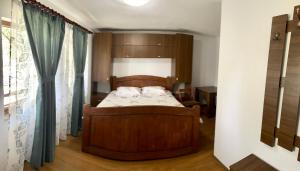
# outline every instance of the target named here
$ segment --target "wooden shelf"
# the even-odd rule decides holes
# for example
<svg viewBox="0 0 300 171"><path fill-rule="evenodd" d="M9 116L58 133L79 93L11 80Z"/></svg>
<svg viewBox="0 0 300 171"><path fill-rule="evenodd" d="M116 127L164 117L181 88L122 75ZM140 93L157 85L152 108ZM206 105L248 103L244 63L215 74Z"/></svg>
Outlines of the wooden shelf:
<svg viewBox="0 0 300 171"><path fill-rule="evenodd" d="M252 154L250 155L236 163L230 166L230 171L277 171L277 169L276 169L262 160L256 156Z"/></svg>

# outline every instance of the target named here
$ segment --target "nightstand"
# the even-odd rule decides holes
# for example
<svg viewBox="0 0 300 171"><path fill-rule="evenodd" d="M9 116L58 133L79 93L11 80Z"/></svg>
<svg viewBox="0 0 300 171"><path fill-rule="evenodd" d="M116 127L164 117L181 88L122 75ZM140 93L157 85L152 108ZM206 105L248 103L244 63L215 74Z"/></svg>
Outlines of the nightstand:
<svg viewBox="0 0 300 171"><path fill-rule="evenodd" d="M192 107L196 105L200 105L199 101L196 101L194 97L194 88L188 87L190 88L180 89L175 92L175 96L182 104L183 105L186 107Z"/></svg>
<svg viewBox="0 0 300 171"><path fill-rule="evenodd" d="M217 87L212 86L209 86L205 87L196 87L195 98L197 102L198 100L201 104L201 106L204 106L204 110L201 110L203 113L209 117L214 117L216 112L216 101L217 91Z"/></svg>
<svg viewBox="0 0 300 171"><path fill-rule="evenodd" d="M109 93L100 92L96 92L98 93L92 93L91 96L91 105L92 107L96 107L108 94Z"/></svg>

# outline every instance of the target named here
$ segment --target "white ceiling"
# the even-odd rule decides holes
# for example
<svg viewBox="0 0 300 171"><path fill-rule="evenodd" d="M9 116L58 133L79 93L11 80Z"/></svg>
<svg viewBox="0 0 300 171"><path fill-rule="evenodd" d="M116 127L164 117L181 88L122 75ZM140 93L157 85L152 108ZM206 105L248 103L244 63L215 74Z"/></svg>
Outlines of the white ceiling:
<svg viewBox="0 0 300 171"><path fill-rule="evenodd" d="M41 0L41 2L45 1L49 1L57 7L60 12L62 11L65 15L70 16L75 20L88 27L94 30L101 28L130 29L143 29L166 30L187 30L203 34L218 36L220 28L221 0L152 0L144 6L138 7L131 7L124 4L119 0Z"/></svg>

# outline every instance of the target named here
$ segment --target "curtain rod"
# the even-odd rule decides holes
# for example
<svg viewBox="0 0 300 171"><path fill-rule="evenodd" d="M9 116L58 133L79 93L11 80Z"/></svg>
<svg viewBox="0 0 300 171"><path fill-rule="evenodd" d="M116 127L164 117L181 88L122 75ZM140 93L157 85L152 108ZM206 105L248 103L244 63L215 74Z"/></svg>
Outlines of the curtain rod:
<svg viewBox="0 0 300 171"><path fill-rule="evenodd" d="M62 18L67 22L73 25L75 25L86 31L91 34L93 33L93 32L84 27L73 21L69 19L52 9L46 6L35 0L22 0L24 3L32 5L37 7L41 10L45 12L49 13L53 15L58 16Z"/></svg>

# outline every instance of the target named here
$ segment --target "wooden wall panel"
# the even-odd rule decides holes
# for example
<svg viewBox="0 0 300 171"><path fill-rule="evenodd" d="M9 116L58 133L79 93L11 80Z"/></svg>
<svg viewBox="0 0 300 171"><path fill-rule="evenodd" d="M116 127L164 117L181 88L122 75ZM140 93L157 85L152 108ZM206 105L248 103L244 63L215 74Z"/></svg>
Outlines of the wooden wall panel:
<svg viewBox="0 0 300 171"><path fill-rule="evenodd" d="M282 109L280 124L280 127L278 131L278 145L290 151L294 151L294 144L295 138L297 134L298 122L299 111L300 79L300 29L293 29L291 35L291 39L290 44L288 61L286 75L284 90ZM297 10L300 6L296 6L294 12L294 21L300 21L296 14L295 16Z"/></svg>
<svg viewBox="0 0 300 171"><path fill-rule="evenodd" d="M266 83L264 104L262 125L261 136L261 141L268 145L273 146L275 145L275 134L277 119L278 109L280 90L280 83L282 72L282 66L285 52L286 36L286 32L288 19L288 15L283 15L279 16L273 17L272 24L272 29L271 34L269 55L268 62L268 66ZM278 38L275 38L277 34Z"/></svg>

